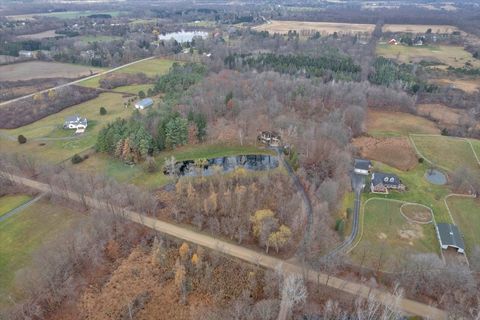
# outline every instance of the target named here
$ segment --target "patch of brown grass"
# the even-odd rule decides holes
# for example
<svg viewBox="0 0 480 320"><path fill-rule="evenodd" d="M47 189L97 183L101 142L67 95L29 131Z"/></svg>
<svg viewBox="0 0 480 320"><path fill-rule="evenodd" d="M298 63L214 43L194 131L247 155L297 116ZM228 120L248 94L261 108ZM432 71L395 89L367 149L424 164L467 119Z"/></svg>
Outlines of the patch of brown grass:
<svg viewBox="0 0 480 320"><path fill-rule="evenodd" d="M398 112L380 111L369 109L367 117L367 129L369 134L375 136L405 136L412 133L423 134L439 134L440 131L434 122L421 117L406 113Z"/></svg>
<svg viewBox="0 0 480 320"><path fill-rule="evenodd" d="M441 33L450 33L454 31L458 31L458 28L454 26L444 25L427 25L397 24L385 24L382 29L383 32L402 32L421 33L425 33L430 27L434 33L440 32Z"/></svg>
<svg viewBox="0 0 480 320"><path fill-rule="evenodd" d="M480 79L453 79L444 78L440 79L434 79L433 83L441 85L451 86L458 89L462 90L467 93L474 93L480 90Z"/></svg>
<svg viewBox="0 0 480 320"><path fill-rule="evenodd" d="M449 126L458 125L462 117L467 117L466 111L451 108L446 106L442 104L420 104L417 106L417 110L420 115L429 117L436 121L443 126Z"/></svg>
<svg viewBox="0 0 480 320"><path fill-rule="evenodd" d="M354 140L353 143L360 151L362 157L382 162L398 169L406 171L414 168L418 162L416 155L407 137L391 137L385 138L365 137L361 137Z"/></svg>

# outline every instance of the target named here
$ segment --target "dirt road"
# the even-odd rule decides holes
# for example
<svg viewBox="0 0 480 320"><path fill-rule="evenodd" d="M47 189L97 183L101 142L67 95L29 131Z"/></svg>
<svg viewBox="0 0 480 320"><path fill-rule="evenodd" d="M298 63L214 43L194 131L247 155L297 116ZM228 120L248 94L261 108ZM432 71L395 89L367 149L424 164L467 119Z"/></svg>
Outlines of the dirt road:
<svg viewBox="0 0 480 320"><path fill-rule="evenodd" d="M131 211L117 208L117 212L123 212L123 216L127 219L166 234L222 253L266 268L274 269L281 264L285 272L301 274L305 276L307 280L316 283L340 290L346 293L365 298L372 297L376 300L386 305L394 305L396 297L389 293L361 284L331 276L324 273L309 269L304 268L300 265L284 261L253 250L218 239L214 237L198 233L194 231L169 223L162 221ZM446 319L447 315L444 311L409 299L399 298L398 303L399 308L408 314L421 316L431 319ZM25 185L32 188L45 192L50 192L64 194L64 191L56 188L51 188L46 184L29 179L4 173L5 177L16 183ZM77 193L68 191L68 197L74 201L85 201L89 207L104 209L109 206L90 197L83 198Z"/></svg>

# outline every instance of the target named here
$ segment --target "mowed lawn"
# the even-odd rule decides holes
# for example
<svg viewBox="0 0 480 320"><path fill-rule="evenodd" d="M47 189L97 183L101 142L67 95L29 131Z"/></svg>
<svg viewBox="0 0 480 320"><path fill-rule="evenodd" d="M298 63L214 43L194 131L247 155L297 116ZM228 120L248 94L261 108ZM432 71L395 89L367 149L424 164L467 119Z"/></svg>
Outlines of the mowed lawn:
<svg viewBox="0 0 480 320"><path fill-rule="evenodd" d="M81 163L73 166L73 168L91 173L100 172L121 182L129 182L147 189L153 189L158 188L167 184L172 180L164 174L162 169L166 158L170 159L173 155L177 161L214 158L217 157L256 154L275 154L270 150L264 149L253 146L246 146L234 145L230 146L224 145L211 145L201 144L197 145L186 146L173 150L161 152L155 156L159 170L154 173L146 173L141 164L135 165L126 165L121 161L117 160L106 154L98 153L91 155L88 159Z"/></svg>
<svg viewBox="0 0 480 320"><path fill-rule="evenodd" d="M31 258L31 254L45 241L51 239L63 229L77 219L81 219L81 215L69 209L56 205L51 205L45 200L41 200L17 214L0 223L0 306L9 302L7 294L15 294L13 291L13 281L18 270L28 265Z"/></svg>
<svg viewBox="0 0 480 320"><path fill-rule="evenodd" d="M0 217L4 215L14 209L27 202L31 199L31 196L27 195L6 195L1 197L0 198Z"/></svg>
<svg viewBox="0 0 480 320"><path fill-rule="evenodd" d="M467 255L471 254L473 250L476 246L480 247L480 200L471 198L453 196L446 199L454 219L464 237L466 247ZM480 265L475 267L480 268Z"/></svg>
<svg viewBox="0 0 480 320"><path fill-rule="evenodd" d="M389 112L370 109L367 115L367 131L370 135L379 137L392 136L406 136L413 133L424 134L439 134L440 132L435 123L424 118L410 114L401 112Z"/></svg>
<svg viewBox="0 0 480 320"><path fill-rule="evenodd" d="M378 44L376 49L377 55L383 56L387 58L394 59L402 63L408 63L424 61L436 61L447 66L458 67L464 67L467 62L471 63L476 68L480 67L480 60L475 59L472 55L461 46L449 46L445 45L435 46L418 46L394 45L383 43Z"/></svg>
<svg viewBox="0 0 480 320"><path fill-rule="evenodd" d="M407 259L409 255L423 253L439 253L439 247L435 232L434 225L430 224L423 225L409 222L401 215L400 210L402 203L379 199L371 199L365 206L364 210L363 233L361 240L355 248L350 254L355 263L361 265L374 269L379 269L385 271L397 271Z"/></svg>
<svg viewBox="0 0 480 320"><path fill-rule="evenodd" d="M120 69L113 72L134 74L137 73L145 73L148 77L153 77L167 73L175 61L166 59L160 59L156 58L145 61L140 62ZM83 86L96 88L99 87L99 82L104 76L97 77L80 82L79 84Z"/></svg>
<svg viewBox="0 0 480 320"><path fill-rule="evenodd" d="M462 166L468 167L475 171L480 170L480 169L472 149L466 140L452 137L438 136L418 136L414 135L410 137L414 142L417 148L423 156L436 165L446 170L453 171Z"/></svg>
<svg viewBox="0 0 480 320"><path fill-rule="evenodd" d="M0 133L16 138L19 134L23 134L28 140L26 144L21 145L4 137L0 137L0 148L5 151L22 153L30 155L54 162L58 162L69 158L75 154L92 147L96 142L98 133L104 125L118 118L127 118L133 110L124 108L123 99L121 94L111 93L103 93L98 97L75 106L67 108L58 113L54 114L28 125L16 129L8 130L0 130ZM89 124L85 134L73 138L74 130L66 130L62 128L65 117L76 114L88 118ZM103 105L107 110L107 114L100 117L99 110Z"/></svg>

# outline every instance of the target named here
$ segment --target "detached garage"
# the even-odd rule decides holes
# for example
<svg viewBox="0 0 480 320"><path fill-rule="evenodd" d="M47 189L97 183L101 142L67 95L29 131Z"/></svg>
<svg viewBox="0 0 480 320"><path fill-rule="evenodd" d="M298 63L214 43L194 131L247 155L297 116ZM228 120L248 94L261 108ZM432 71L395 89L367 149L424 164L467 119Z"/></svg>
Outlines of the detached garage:
<svg viewBox="0 0 480 320"><path fill-rule="evenodd" d="M440 223L436 225L437 234L442 250L446 250L450 247L456 249L458 253L465 254L465 245L463 239L457 226L452 224Z"/></svg>

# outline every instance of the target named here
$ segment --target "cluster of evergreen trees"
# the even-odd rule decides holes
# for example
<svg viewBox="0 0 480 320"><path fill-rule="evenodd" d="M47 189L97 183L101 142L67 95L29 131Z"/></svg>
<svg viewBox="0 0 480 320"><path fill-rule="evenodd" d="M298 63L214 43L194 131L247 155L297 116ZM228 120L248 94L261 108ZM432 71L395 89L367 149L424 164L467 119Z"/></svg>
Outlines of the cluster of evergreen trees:
<svg viewBox="0 0 480 320"><path fill-rule="evenodd" d="M253 68L261 72L271 70L281 73L288 74L304 74L308 77L322 77L329 71L334 78L354 81L359 79L361 67L354 62L352 58L341 54L336 50L331 50L320 56L316 57L304 55L281 55L270 53L253 56L251 55L239 55L235 54L227 56L224 60L225 65L231 69L246 67Z"/></svg>
<svg viewBox="0 0 480 320"><path fill-rule="evenodd" d="M415 73L417 66L410 64L397 64L392 60L382 57L378 57L374 63L374 71L369 76L369 81L374 84L387 86L391 86L395 84L401 84L409 93L416 93L421 91L430 92L434 91L436 87L435 85L430 85L418 78Z"/></svg>

